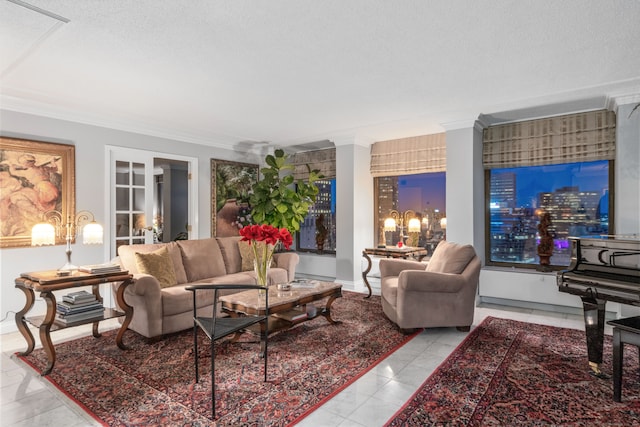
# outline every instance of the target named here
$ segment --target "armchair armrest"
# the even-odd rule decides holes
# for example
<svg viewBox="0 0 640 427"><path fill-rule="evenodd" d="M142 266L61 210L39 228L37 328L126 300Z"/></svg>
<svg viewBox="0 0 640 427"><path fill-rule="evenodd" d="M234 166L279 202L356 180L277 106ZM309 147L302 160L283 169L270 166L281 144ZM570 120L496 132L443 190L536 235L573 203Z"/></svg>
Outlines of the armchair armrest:
<svg viewBox="0 0 640 427"><path fill-rule="evenodd" d="M381 275L381 277L394 276L399 276L401 272L407 270L411 270L424 271L426 268L426 264L417 261L400 259L389 259L385 258L380 260L379 266Z"/></svg>
<svg viewBox="0 0 640 427"><path fill-rule="evenodd" d="M422 271L416 271L406 270L399 275L398 282L398 290L414 292L430 292L457 293L464 287L467 281L465 277L459 274L442 273Z"/></svg>

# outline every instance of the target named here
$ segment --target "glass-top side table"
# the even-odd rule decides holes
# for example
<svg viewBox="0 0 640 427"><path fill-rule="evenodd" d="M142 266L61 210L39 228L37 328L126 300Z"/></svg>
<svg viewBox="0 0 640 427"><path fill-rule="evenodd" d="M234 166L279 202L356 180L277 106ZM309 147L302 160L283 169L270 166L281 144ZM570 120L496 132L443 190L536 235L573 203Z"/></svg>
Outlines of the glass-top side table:
<svg viewBox="0 0 640 427"><path fill-rule="evenodd" d="M400 258L405 259L412 258L420 262L424 257L428 255L428 251L424 248L418 247L406 247L399 248L395 246L385 246L387 247L367 248L363 250L362 255L367 261L367 266L362 273L363 280L368 289L368 294L365 298L371 297L372 293L372 289L367 277L368 273L371 271L372 265L372 261L370 256L374 256L390 258Z"/></svg>

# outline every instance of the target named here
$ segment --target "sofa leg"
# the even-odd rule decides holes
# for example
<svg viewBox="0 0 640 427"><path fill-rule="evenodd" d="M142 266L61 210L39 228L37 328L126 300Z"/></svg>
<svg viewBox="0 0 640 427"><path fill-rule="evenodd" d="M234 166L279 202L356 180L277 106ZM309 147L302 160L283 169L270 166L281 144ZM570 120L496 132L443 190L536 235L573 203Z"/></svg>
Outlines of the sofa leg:
<svg viewBox="0 0 640 427"><path fill-rule="evenodd" d="M414 333L420 329L418 328L413 328L407 329L399 328L400 332L406 335L409 335Z"/></svg>
<svg viewBox="0 0 640 427"><path fill-rule="evenodd" d="M461 332L469 332L470 330L470 325L468 326L460 326L456 327L457 330Z"/></svg>
<svg viewBox="0 0 640 427"><path fill-rule="evenodd" d="M150 338L145 337L145 340L148 345L154 344L159 342L162 341L162 340L164 336L162 335L158 335L160 336L157 336Z"/></svg>

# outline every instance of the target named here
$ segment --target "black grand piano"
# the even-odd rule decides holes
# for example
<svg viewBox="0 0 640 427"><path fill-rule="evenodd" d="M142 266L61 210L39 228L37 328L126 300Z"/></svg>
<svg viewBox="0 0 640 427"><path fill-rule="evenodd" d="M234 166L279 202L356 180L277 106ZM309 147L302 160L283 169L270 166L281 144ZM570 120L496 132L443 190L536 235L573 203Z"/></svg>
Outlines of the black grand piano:
<svg viewBox="0 0 640 427"><path fill-rule="evenodd" d="M593 374L600 377L607 377L600 371L603 355L603 348L605 317L605 306L607 301L640 306L640 236L602 236L604 237L570 238L571 250L571 261L567 270L558 272L557 281L559 291L581 296L583 305L589 364Z"/></svg>

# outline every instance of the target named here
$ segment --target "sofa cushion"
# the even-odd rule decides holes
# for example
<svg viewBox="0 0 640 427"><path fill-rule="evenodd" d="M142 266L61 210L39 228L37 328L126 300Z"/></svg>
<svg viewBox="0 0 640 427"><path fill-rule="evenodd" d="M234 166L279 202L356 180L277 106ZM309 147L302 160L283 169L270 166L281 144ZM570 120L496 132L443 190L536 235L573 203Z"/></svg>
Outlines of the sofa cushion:
<svg viewBox="0 0 640 427"><path fill-rule="evenodd" d="M193 282L203 279L225 275L226 271L223 257L219 246L215 238L209 238L205 239L189 240L177 241L182 253L182 258L188 281Z"/></svg>
<svg viewBox="0 0 640 427"><path fill-rule="evenodd" d="M239 241L238 244L239 252L242 260L241 265L241 271L254 271L254 261L255 257L253 247L249 242L245 241ZM256 242L256 246L258 251L258 255L260 256L265 246L265 242ZM275 267L275 262L272 258L271 267Z"/></svg>
<svg viewBox="0 0 640 427"><path fill-rule="evenodd" d="M185 290L183 286L173 286L175 287L164 288L162 291L162 309L163 317L166 317L183 313L192 313L193 307L193 292ZM214 295L213 291L206 290L197 292L198 298L195 305L199 308L213 305ZM211 316L211 312L207 314Z"/></svg>
<svg viewBox="0 0 640 427"><path fill-rule="evenodd" d="M147 253L135 253L136 264L140 273L148 274L153 276L159 281L161 288L173 286L177 284L176 277L172 262L167 247L164 246L155 251Z"/></svg>
<svg viewBox="0 0 640 427"><path fill-rule="evenodd" d="M138 270L134 253L148 253L153 252L163 247L166 247L172 262L177 284L187 283L187 278L182 259L182 254L176 242L171 242L169 243L152 244L130 245L123 245L118 248L118 254L123 268L133 274L142 273Z"/></svg>
<svg viewBox="0 0 640 427"><path fill-rule="evenodd" d="M474 248L470 245L463 245L445 241L441 241L436 248L427 265L426 271L433 272L458 274L462 273L469 262L476 256Z"/></svg>
<svg viewBox="0 0 640 427"><path fill-rule="evenodd" d="M238 243L242 237L239 236L233 236L229 237L217 237L216 239L220 248L226 268L227 275L228 274L236 273L241 271L242 261Z"/></svg>

